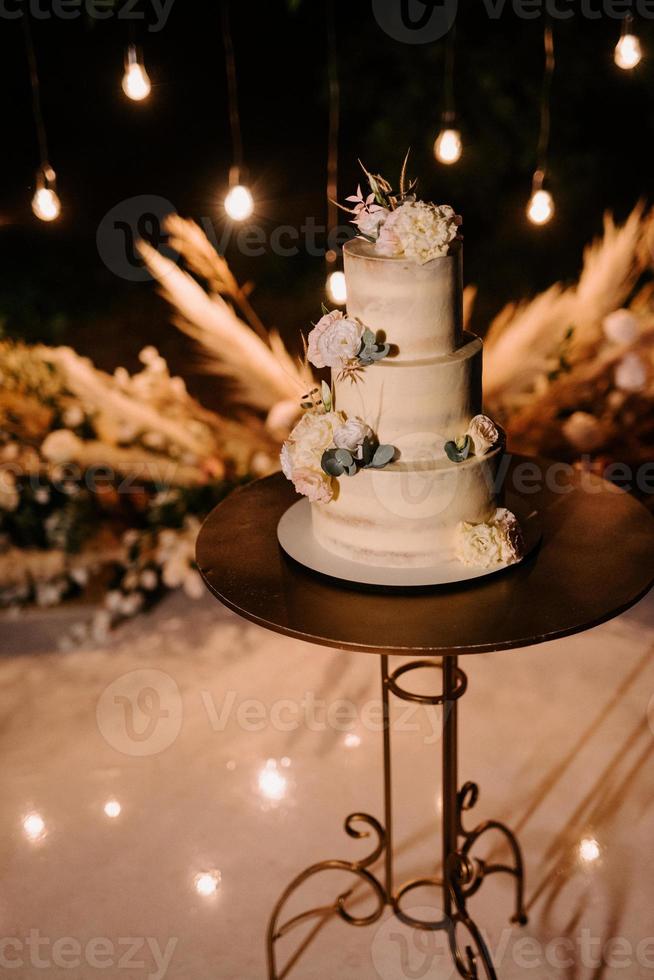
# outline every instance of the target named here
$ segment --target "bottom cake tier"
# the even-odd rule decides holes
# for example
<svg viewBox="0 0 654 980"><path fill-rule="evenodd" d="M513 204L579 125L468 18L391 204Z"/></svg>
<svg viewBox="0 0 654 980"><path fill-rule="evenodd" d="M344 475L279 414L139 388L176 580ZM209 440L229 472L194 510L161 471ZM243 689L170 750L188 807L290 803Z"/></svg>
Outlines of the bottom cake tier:
<svg viewBox="0 0 654 980"><path fill-rule="evenodd" d="M462 522L479 523L490 520L501 501L503 447L499 446L486 455L455 463L445 460L412 463L404 462L393 463L382 469L362 469L354 477L340 476L338 492L328 504L312 504L312 522L314 536L322 547L341 557L364 564L394 567L414 567L431 566L454 552L457 526Z"/></svg>

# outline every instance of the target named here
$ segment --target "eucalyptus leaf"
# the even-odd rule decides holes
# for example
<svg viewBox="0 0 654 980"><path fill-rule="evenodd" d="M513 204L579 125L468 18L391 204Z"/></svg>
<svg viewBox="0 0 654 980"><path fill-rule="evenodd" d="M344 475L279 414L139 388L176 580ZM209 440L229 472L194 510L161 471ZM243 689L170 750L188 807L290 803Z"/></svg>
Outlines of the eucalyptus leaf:
<svg viewBox="0 0 654 980"><path fill-rule="evenodd" d="M324 472L331 476L336 477L340 476L344 473L344 468L336 458L334 450L326 450L321 457L321 466Z"/></svg>
<svg viewBox="0 0 654 980"><path fill-rule="evenodd" d="M335 450L335 458L338 462L341 465L345 468L351 466L354 461L352 455L350 451L342 448Z"/></svg>
<svg viewBox="0 0 654 980"><path fill-rule="evenodd" d="M467 435L455 441L448 441L444 447L445 453L452 462L461 462L469 457L472 447L472 439Z"/></svg>
<svg viewBox="0 0 654 980"><path fill-rule="evenodd" d="M362 347L368 347L376 345L376 339L375 335L369 328L365 328L362 337Z"/></svg>
<svg viewBox="0 0 654 980"><path fill-rule="evenodd" d="M392 461L395 455L395 447L388 444L384 444L378 446L374 454L370 465L376 468L382 468Z"/></svg>
<svg viewBox="0 0 654 980"><path fill-rule="evenodd" d="M355 462L353 461L351 465L350 466L345 468L345 472L346 472L348 476L352 476L356 475L357 471L357 467Z"/></svg>
<svg viewBox="0 0 654 980"><path fill-rule="evenodd" d="M363 465L368 466L372 460L377 447L377 443L368 437L365 437L361 447L361 456Z"/></svg>

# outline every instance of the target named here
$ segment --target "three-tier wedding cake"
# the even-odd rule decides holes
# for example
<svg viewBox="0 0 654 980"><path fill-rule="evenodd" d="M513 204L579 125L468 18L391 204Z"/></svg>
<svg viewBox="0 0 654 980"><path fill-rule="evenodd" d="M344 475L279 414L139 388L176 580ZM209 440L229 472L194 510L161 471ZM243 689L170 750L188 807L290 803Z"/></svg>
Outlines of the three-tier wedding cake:
<svg viewBox="0 0 654 980"><path fill-rule="evenodd" d="M461 221L451 208L418 201L402 177L397 195L383 178L367 174L371 190L365 197L360 190L348 200L359 235L343 247L348 312L326 310L308 335L307 356L316 368L331 367L331 384L314 389L303 401L304 413L281 450L282 469L298 490L312 501L312 532L322 548L347 560L370 565L396 567L430 567L449 558L488 568L513 563L523 554L520 529L513 513L500 506L500 465L504 449L502 432L482 411L482 340L463 330Z"/></svg>

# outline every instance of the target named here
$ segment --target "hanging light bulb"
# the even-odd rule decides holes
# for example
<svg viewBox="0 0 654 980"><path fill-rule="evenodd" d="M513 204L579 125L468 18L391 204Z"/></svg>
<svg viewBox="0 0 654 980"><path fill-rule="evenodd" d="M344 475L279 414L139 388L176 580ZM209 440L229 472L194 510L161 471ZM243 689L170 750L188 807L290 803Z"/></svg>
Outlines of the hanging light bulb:
<svg viewBox="0 0 654 980"><path fill-rule="evenodd" d="M234 221L243 221L250 217L254 211L254 199L249 189L245 186L241 184L236 184L230 188L225 198L224 205L227 215Z"/></svg>
<svg viewBox="0 0 654 980"><path fill-rule="evenodd" d="M133 101L142 101L148 97L151 91L151 82L144 66L139 59L138 53L135 45L131 44L128 47L125 60L125 72L122 81L122 87L126 96Z"/></svg>
<svg viewBox="0 0 654 980"><path fill-rule="evenodd" d="M58 218L61 211L61 203L56 191L56 173L47 163L36 174L36 190L32 202L32 210L36 217L43 221L49 222Z"/></svg>
<svg viewBox="0 0 654 980"><path fill-rule="evenodd" d="M631 33L631 19L628 18L625 25L625 31L622 35L616 46L614 56L615 63L621 70L632 70L639 64L642 59L642 50L640 41L637 35Z"/></svg>
<svg viewBox="0 0 654 980"><path fill-rule="evenodd" d="M439 162L447 165L451 165L455 163L461 158L462 152L462 145L461 134L457 129L451 128L442 128L434 144L434 155Z"/></svg>
<svg viewBox="0 0 654 980"><path fill-rule="evenodd" d="M532 187L532 193L527 208L527 216L532 223L538 225L543 225L549 222L553 216L555 211L554 201L551 193L543 188L543 183L545 175L542 170L538 170L534 175Z"/></svg>
<svg viewBox="0 0 654 980"><path fill-rule="evenodd" d="M346 282L344 272L340 271L333 271L328 274L326 284L326 291L329 298L335 305L345 305L347 298L347 293Z"/></svg>

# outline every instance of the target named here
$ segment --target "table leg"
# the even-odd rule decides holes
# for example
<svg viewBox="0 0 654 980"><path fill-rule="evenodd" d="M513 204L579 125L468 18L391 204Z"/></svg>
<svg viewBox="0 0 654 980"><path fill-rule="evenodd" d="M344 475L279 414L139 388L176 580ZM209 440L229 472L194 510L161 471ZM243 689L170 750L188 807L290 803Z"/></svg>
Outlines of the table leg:
<svg viewBox="0 0 654 980"><path fill-rule="evenodd" d="M349 837L360 839L374 836L376 843L372 852L359 861L329 860L316 863L299 874L285 890L273 910L267 933L268 980L285 978L300 954L295 954L280 973L277 969L275 943L295 927L311 918L319 918L317 929L328 916L337 915L349 924L359 927L377 922L388 904L400 920L417 929L445 932L458 973L467 980L497 979L490 954L479 929L467 911L467 899L479 889L485 878L494 873L505 873L515 878L516 902L512 921L524 925L527 920L523 905L524 873L521 851L514 834L499 821L484 821L471 830L464 828L463 814L473 808L479 797L478 785L468 782L458 791L458 701L467 690L467 677L460 668L456 657L445 657L442 663L432 660L421 660L404 663L389 674L388 655L380 657L383 721L384 828L373 816L359 812L346 817L344 828ZM396 890L394 886L390 693L402 700L443 707L442 765L442 841L443 871L441 877L432 876L409 880ZM280 924L279 920L284 906L299 886L314 875L327 871L348 872L369 888L376 902L370 914L357 916L348 910L348 901L354 891L354 886L339 894L333 903L303 912ZM436 886L442 894L443 917L426 921L417 919L401 908L401 899L412 890ZM443 675L442 693L433 695L416 694L401 687L399 680L404 674L417 669L440 669ZM472 851L480 838L493 831L503 837L511 852L513 864L489 863L473 856ZM384 855L384 884L369 870ZM458 937L464 931L469 939L461 949Z"/></svg>

